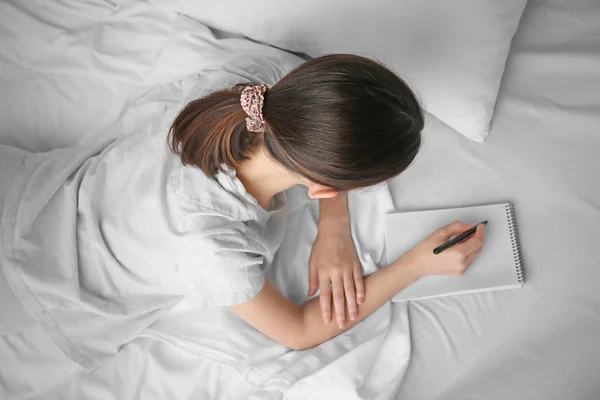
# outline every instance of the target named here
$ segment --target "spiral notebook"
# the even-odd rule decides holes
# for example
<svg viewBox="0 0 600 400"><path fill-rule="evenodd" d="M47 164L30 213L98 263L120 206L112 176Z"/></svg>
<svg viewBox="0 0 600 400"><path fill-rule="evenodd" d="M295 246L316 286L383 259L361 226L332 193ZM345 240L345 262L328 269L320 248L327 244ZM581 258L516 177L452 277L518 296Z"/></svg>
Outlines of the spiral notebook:
<svg viewBox="0 0 600 400"><path fill-rule="evenodd" d="M516 218L513 205L509 203L447 209L388 214L386 218L386 248L388 263L392 262L438 228L458 220L473 225L486 220L484 245L481 252L463 276L426 276L399 292L391 301L396 302L497 290L521 288L525 280L523 262L520 247Z"/></svg>

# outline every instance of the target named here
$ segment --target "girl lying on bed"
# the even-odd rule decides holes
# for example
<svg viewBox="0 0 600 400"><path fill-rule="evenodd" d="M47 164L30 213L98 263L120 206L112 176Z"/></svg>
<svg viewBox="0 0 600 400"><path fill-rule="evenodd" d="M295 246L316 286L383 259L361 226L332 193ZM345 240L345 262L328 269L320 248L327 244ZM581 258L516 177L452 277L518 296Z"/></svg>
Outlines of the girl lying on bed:
<svg viewBox="0 0 600 400"><path fill-rule="evenodd" d="M35 331L37 337L50 338L43 345L31 339L28 346L42 352L50 343L89 371L113 355L172 306L183 300L202 307L228 306L245 321L279 343L297 350L315 346L351 328L404 288L426 274L462 274L482 248L483 226L474 237L437 256L431 250L468 226L459 222L440 228L387 268L363 278L351 238L346 193L387 181L404 171L415 158L420 147L424 117L418 101L406 83L387 68L369 59L351 55L332 55L310 60L290 72L271 87L246 83L193 100L174 118L169 132L156 121L123 138L103 138L71 148L36 155L0 145L1 266L0 283L2 298L0 321L2 340L9 341ZM320 288L320 297L299 306L287 300L263 275L263 267L271 261L285 230L285 190L295 185L305 185L311 198L321 200L319 231L311 259L311 294Z"/></svg>

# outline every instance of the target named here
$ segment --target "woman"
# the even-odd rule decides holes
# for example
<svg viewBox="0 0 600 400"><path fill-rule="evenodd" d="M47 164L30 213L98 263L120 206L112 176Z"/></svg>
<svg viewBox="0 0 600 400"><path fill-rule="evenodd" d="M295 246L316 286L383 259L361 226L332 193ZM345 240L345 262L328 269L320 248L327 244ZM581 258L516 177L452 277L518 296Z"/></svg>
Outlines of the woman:
<svg viewBox="0 0 600 400"><path fill-rule="evenodd" d="M291 349L303 349L320 344L358 323L403 288L427 274L462 274L482 248L483 227L470 239L435 257L430 250L471 226L457 222L437 230L390 266L363 279L354 264L356 258L349 234L346 192L387 181L407 169L419 151L424 115L415 96L403 80L382 65L363 57L339 54L309 60L286 75L271 87L246 83L191 101L174 119L169 131L154 122L126 137L40 154L29 154L13 148L0 147L0 197L2 204L0 289L5 300L0 307L4 340L32 331L45 342L35 349L43 353L52 342L71 360L91 371L136 337L170 307L184 300L199 306L227 306L255 328ZM263 276L262 267L271 261L284 233L285 190L296 185L306 185L310 198L322 200L321 230L313 251L313 261L328 251L325 241L347 250L348 268L319 272L321 299L298 306L285 299ZM335 323L330 323L330 285L333 289ZM312 271L312 293L316 288L316 271ZM12 372L0 369L3 380ZM327 226L343 234L326 233Z"/></svg>

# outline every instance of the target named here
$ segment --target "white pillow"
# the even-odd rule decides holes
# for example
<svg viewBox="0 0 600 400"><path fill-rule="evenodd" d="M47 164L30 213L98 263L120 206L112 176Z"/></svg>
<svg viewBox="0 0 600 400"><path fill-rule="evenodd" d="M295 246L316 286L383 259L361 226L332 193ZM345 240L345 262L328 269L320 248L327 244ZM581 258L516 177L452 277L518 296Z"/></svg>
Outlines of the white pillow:
<svg viewBox="0 0 600 400"><path fill-rule="evenodd" d="M212 28L244 35L252 39L292 51L305 53L314 57L330 53L349 52L378 58L405 78L420 95L428 111L459 132L472 139L482 142L488 134L494 107L511 41L527 0L305 0L297 1L263 0L250 1L234 0L205 1L187 0L153 0L158 4L198 20Z"/></svg>

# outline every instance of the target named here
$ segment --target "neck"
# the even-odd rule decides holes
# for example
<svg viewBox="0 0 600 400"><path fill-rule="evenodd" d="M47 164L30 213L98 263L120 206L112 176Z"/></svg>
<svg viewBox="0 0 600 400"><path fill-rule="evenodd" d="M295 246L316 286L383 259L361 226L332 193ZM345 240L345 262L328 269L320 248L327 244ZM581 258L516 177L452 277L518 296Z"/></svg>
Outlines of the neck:
<svg viewBox="0 0 600 400"><path fill-rule="evenodd" d="M261 146L249 159L244 161L236 169L236 174L248 193L254 197L263 209L267 209L273 197L277 194L284 191L298 183L288 171L270 158Z"/></svg>

